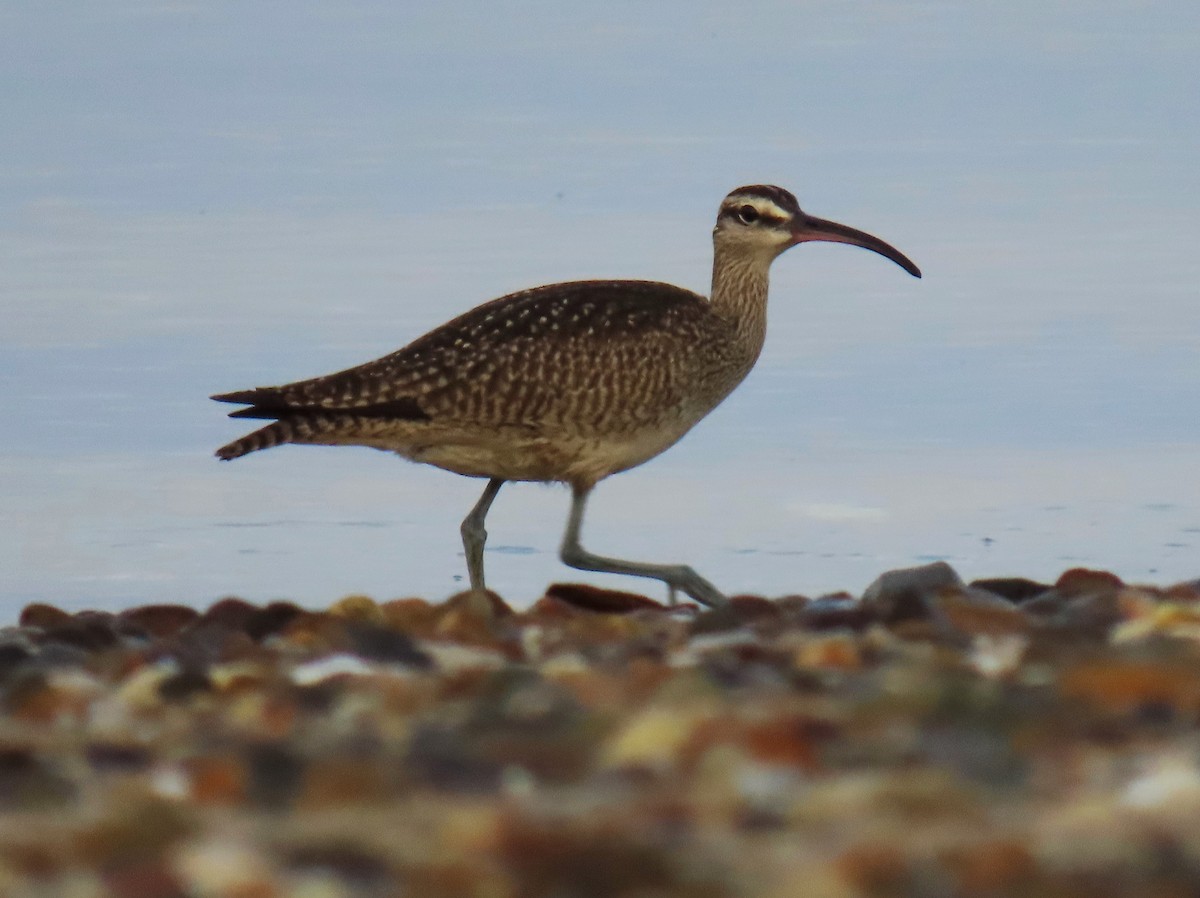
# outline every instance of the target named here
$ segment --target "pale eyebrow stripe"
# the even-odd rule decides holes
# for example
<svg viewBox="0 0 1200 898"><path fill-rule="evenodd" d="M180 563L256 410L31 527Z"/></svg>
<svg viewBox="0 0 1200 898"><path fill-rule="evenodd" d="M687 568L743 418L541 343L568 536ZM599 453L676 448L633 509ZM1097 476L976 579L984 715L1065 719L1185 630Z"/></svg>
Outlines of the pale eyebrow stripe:
<svg viewBox="0 0 1200 898"><path fill-rule="evenodd" d="M779 222L786 221L789 216L787 212L774 202L766 198L752 195L743 195L728 198L726 202L722 207L722 214L734 214L738 208L744 205L751 205L762 217Z"/></svg>

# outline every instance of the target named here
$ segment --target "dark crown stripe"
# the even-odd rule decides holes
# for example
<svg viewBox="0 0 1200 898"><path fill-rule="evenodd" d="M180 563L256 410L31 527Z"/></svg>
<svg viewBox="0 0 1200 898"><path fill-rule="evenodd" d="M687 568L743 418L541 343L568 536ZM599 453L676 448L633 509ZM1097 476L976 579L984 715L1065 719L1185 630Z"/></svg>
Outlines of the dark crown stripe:
<svg viewBox="0 0 1200 898"><path fill-rule="evenodd" d="M728 195L727 201L736 201L736 198L746 198L755 197L768 200L788 213L795 214L800 211L798 203L794 195L785 189L772 185L747 185L736 189Z"/></svg>

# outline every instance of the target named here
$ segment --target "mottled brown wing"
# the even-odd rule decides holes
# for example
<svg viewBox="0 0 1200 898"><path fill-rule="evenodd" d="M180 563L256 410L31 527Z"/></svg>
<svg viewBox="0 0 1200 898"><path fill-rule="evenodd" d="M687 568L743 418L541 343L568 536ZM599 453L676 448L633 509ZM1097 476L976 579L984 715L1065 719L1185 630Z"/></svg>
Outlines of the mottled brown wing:
<svg viewBox="0 0 1200 898"><path fill-rule="evenodd" d="M710 313L704 296L663 283L640 281L585 281L551 285L515 293L476 307L391 354L341 372L285 385L215 395L217 401L243 403L251 407L231 413L232 417L273 419L303 413L345 411L361 416L423 420L445 412L456 399L520 378L539 377L543 388L555 389L554 379L572 375L591 350L622 358L621 347L632 339L652 349L657 338L684 339L693 328L699 330Z"/></svg>

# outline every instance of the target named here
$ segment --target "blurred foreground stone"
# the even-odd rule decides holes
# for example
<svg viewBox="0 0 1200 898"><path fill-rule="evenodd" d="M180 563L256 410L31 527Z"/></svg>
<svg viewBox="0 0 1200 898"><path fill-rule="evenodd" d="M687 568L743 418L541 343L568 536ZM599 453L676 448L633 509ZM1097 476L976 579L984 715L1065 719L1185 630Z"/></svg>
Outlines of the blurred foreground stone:
<svg viewBox="0 0 1200 898"><path fill-rule="evenodd" d="M319 898L323 896L719 898L723 896L1183 896L1200 894L1200 585L1134 587L1103 571L1068 570L1054 585L1016 578L964 582L945 564L883 574L861 597L737 597L726 609L669 608L639 595L557 583L529 611L516 612L496 596L457 595L443 604L349 596L325 611L224 599L203 612L176 605L147 606L115 615L30 605L0 636L0 895L144 898Z"/></svg>

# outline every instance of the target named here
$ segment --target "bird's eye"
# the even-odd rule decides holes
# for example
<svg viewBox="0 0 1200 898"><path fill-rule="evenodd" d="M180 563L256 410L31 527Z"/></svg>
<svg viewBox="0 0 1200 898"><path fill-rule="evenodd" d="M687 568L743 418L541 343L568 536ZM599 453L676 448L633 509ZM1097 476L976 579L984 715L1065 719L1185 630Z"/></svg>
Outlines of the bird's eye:
<svg viewBox="0 0 1200 898"><path fill-rule="evenodd" d="M737 212L737 216L742 223L747 224L751 224L759 219L759 212L751 205L747 204L740 207Z"/></svg>

